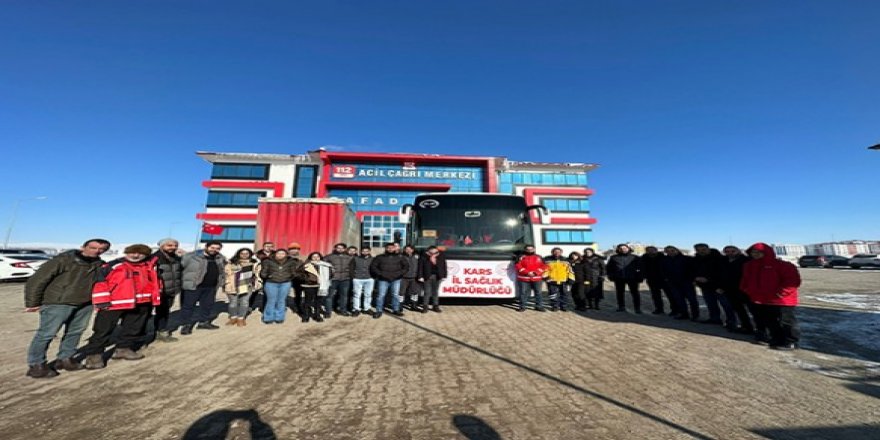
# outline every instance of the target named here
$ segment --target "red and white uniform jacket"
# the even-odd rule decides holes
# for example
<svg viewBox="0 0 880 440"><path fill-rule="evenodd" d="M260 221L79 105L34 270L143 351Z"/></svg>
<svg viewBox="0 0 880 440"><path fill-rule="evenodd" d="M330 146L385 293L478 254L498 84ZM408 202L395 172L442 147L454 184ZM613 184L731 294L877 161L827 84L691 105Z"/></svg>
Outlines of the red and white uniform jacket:
<svg viewBox="0 0 880 440"><path fill-rule="evenodd" d="M154 258L135 263L122 259L118 259L105 264L101 267L99 279L94 285L92 291L92 302L98 309L113 310L120 310L133 309L137 304L150 303L155 306L160 304L161 285L156 269L156 262Z"/></svg>
<svg viewBox="0 0 880 440"><path fill-rule="evenodd" d="M535 254L525 254L520 257L515 266L517 274L517 279L520 281L525 281L529 282L542 281L544 274L548 268L543 259L543 258ZM534 275L530 275L533 271Z"/></svg>

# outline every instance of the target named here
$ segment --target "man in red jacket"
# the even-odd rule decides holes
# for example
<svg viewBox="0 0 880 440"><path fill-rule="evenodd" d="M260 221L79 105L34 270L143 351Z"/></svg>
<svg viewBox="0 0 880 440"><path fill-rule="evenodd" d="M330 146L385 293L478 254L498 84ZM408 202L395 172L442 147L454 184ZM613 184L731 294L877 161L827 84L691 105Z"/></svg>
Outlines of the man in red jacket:
<svg viewBox="0 0 880 440"><path fill-rule="evenodd" d="M542 292L542 282L544 273L547 271L547 266L542 258L535 253L535 247L532 245L526 245L524 249L524 254L520 256L515 266L517 274L520 302L518 312L524 312L532 292L534 292L536 305L535 310L540 312L544 312Z"/></svg>
<svg viewBox="0 0 880 440"><path fill-rule="evenodd" d="M153 308L161 303L160 292L162 291L156 268L156 257L149 258L153 251L148 245L136 244L124 248L124 257L105 264L99 272L99 280L94 286L92 292L92 303L98 311L93 326L93 333L82 352L87 355L85 365L86 369L99 369L105 367L103 356L104 348L110 344L111 337L115 329L120 322L122 327L119 342L115 345L114 359L137 360L145 357L132 349L144 337L147 323Z"/></svg>
<svg viewBox="0 0 880 440"><path fill-rule="evenodd" d="M772 247L764 243L755 243L747 251L752 260L744 264L740 287L749 297L754 304L756 314L755 319L761 321L770 332L770 348L780 350L793 350L797 348L800 333L795 313L795 307L798 302L798 291L801 281L798 270L793 264L777 259ZM758 335L758 342L761 342L761 335Z"/></svg>

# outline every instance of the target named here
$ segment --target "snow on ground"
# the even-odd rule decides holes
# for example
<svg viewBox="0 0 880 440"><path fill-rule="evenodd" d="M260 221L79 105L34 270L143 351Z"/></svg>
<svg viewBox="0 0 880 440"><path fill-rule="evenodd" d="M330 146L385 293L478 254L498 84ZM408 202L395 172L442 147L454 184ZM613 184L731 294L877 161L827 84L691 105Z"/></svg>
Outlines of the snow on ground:
<svg viewBox="0 0 880 440"><path fill-rule="evenodd" d="M863 310L869 313L880 313L880 295L874 294L836 293L834 294L805 294L803 299L811 299L821 303L832 304L854 309Z"/></svg>

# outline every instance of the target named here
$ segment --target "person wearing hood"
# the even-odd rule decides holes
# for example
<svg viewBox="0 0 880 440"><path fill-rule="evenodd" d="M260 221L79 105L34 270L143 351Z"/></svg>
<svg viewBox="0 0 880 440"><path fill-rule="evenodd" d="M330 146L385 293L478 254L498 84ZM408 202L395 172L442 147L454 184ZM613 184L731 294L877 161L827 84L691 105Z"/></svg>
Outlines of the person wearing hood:
<svg viewBox="0 0 880 440"><path fill-rule="evenodd" d="M333 265L327 262L323 261L323 256L318 252L312 252L306 259L305 263L298 269L298 278L300 279L304 294L304 310L302 316L302 323L308 323L311 316L315 321L321 322L330 315L330 309L324 311L323 318L320 311L319 298L326 298L330 291L333 272Z"/></svg>
<svg viewBox="0 0 880 440"><path fill-rule="evenodd" d="M34 378L50 378L58 375L57 370L79 371L83 369L83 365L74 359L82 334L88 326L92 314L91 299L92 288L97 279L97 273L103 262L100 257L112 245L106 240L97 238L85 241L80 249L62 253L43 264L25 283L25 312L39 312L39 325L34 335L27 354L28 369L26 376ZM50 344L63 327L64 331L60 343L57 359L51 367L47 362L47 354Z"/></svg>
<svg viewBox="0 0 880 440"><path fill-rule="evenodd" d="M777 259L773 248L765 243L756 243L749 248L747 253L753 259L744 264L740 289L748 295L755 307L756 319L770 331L769 348L780 350L793 350L798 348L800 332L794 309L798 303L798 289L802 283L797 267L790 263ZM757 342L761 342L760 334Z"/></svg>
<svg viewBox="0 0 880 440"><path fill-rule="evenodd" d="M639 287L640 284L644 278L644 270L641 258L633 254L629 246L625 244L620 244L616 247L615 254L610 257L606 267L608 279L614 282L617 300L617 312L626 312L625 303L625 291L628 286L632 298L633 306L635 313L642 314Z"/></svg>
<svg viewBox="0 0 880 440"><path fill-rule="evenodd" d="M220 252L222 248L222 243L215 241L205 243L204 249L184 255L181 262L183 267L182 278L182 286L183 290L181 301L180 320L183 324L180 335L191 335L194 327L198 324L197 328L207 330L215 330L220 328L212 323L212 310L218 290L224 285L226 259ZM194 313L198 304L198 314Z"/></svg>
<svg viewBox="0 0 880 440"><path fill-rule="evenodd" d="M547 271L548 267L542 258L536 254L536 250L534 245L529 244L524 247L524 252L518 259L515 265L519 292L519 303L518 312L525 312L530 297L534 294L535 302L535 310L539 312L544 312L542 288L542 282L544 275Z"/></svg>
<svg viewBox="0 0 880 440"><path fill-rule="evenodd" d="M156 267L156 258L151 256L153 252L149 246L142 244L134 244L123 249L124 257L104 264L98 272L99 279L92 288L92 302L97 312L93 325L93 333L88 342L81 350L86 356L85 369L100 369L105 367L103 355L105 349L111 342L111 337L117 326L121 326L119 340L116 345L112 359L139 360L145 357L142 353L135 351L135 345L139 343L145 335L147 325L154 306L161 304L161 284Z"/></svg>

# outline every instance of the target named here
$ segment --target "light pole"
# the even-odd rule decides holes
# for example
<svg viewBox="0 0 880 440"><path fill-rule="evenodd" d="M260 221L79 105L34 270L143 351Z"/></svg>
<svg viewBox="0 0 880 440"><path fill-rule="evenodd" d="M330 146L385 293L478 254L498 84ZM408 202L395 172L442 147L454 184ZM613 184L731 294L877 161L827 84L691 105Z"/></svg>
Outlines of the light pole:
<svg viewBox="0 0 880 440"><path fill-rule="evenodd" d="M13 206L11 219L9 225L7 229L3 247L3 248L7 250L16 219L19 206L23 201L38 200L44 200L49 197L43 196L38 197L19 199L16 200Z"/></svg>

